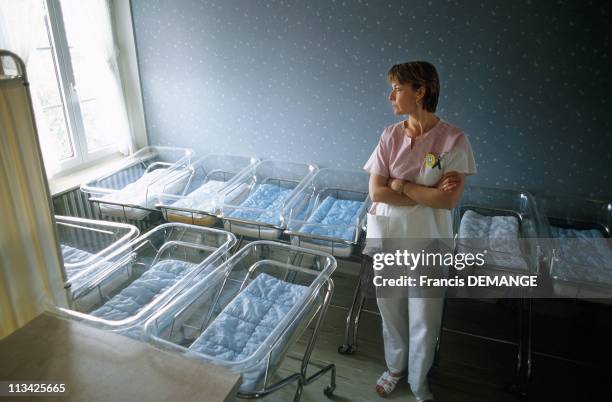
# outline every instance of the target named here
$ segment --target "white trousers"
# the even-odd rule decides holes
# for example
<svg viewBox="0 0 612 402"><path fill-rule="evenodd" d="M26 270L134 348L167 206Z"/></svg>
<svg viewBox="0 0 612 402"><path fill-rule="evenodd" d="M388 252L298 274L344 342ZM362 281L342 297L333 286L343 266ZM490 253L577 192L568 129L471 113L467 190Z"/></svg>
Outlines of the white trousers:
<svg viewBox="0 0 612 402"><path fill-rule="evenodd" d="M418 402L433 398L428 385L427 375L432 365L435 353L436 344L440 328L444 298L378 298L377 302L382 317L385 358L388 369L395 373L407 371L409 385Z"/></svg>
<svg viewBox="0 0 612 402"><path fill-rule="evenodd" d="M404 372L407 368L408 380L412 391L418 401L433 399L428 385L427 376L433 362L436 344L440 328L444 298L385 298L379 297L377 300L383 323L383 336L386 364L392 372ZM368 224L366 249L371 253L377 252L383 248L381 239L438 238L442 232L452 237L450 213L421 206L399 207L378 203L376 215L368 214Z"/></svg>

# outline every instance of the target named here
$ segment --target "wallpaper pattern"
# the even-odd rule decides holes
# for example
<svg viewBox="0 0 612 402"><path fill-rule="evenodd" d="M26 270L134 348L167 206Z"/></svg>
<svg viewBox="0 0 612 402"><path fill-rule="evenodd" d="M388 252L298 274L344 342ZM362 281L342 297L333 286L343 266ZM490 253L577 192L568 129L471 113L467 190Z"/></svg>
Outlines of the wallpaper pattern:
<svg viewBox="0 0 612 402"><path fill-rule="evenodd" d="M479 172L470 182L489 186L520 187L535 191L560 191L600 197L611 197L612 152L610 58L610 2L601 1L384 1L315 0L311 1L269 0L132 0L132 5L147 124L151 144L191 146L201 153L219 152L315 162L320 166L361 168L372 152L384 127L397 121L389 106L386 73L394 63L420 59L435 63L440 75L442 88L437 115L466 131L474 149Z"/></svg>

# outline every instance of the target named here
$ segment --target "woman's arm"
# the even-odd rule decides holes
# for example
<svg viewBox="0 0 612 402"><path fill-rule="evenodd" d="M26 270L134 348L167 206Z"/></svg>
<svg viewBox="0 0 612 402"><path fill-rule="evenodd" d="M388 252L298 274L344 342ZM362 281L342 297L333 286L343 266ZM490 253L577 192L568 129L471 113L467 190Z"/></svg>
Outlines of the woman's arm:
<svg viewBox="0 0 612 402"><path fill-rule="evenodd" d="M405 182L402 189L402 193L419 204L434 208L447 209L451 209L455 207L461 198L465 182L465 175L455 172L451 172L441 178L435 187L428 187L409 182Z"/></svg>
<svg viewBox="0 0 612 402"><path fill-rule="evenodd" d="M418 204L406 195L402 194L391 189L387 184L388 179L383 176L372 174L369 180L369 191L370 197L373 202L381 202L397 206L410 206Z"/></svg>

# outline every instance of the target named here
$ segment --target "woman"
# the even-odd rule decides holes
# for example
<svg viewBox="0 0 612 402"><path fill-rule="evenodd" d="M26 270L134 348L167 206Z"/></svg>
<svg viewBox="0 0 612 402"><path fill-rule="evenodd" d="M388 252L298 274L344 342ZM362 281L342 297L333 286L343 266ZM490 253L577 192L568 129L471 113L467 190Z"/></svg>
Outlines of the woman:
<svg viewBox="0 0 612 402"><path fill-rule="evenodd" d="M458 203L464 187L465 175L475 174L476 169L471 146L463 132L435 115L439 94L439 79L435 67L428 62L414 61L393 66L388 73L388 80L392 86L389 100L396 115L408 115L407 119L385 128L376 148L363 168L370 173L369 192L374 204L368 215L368 242L372 243L379 238L424 238L435 239L452 238L451 210ZM385 356L387 369L375 384L378 395L385 396L392 392L400 379L406 375L412 391L418 401L433 401L426 377L432 363L440 324L443 302L442 298L383 298L379 293L377 300L382 319Z"/></svg>

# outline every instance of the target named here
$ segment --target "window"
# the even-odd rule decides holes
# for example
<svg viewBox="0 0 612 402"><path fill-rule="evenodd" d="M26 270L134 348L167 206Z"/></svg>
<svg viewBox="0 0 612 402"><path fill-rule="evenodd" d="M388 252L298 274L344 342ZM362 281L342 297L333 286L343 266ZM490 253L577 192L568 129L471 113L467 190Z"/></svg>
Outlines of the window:
<svg viewBox="0 0 612 402"><path fill-rule="evenodd" d="M48 176L77 169L118 152L127 153L131 140L123 92L119 75L108 0L34 0L29 3L32 18L23 22L17 18L9 19L8 30L19 29L16 25L22 22L29 26L31 38L26 63L39 135ZM3 12L5 21L10 13ZM19 47L24 47L23 43L18 43ZM21 40L15 37L13 42Z"/></svg>

